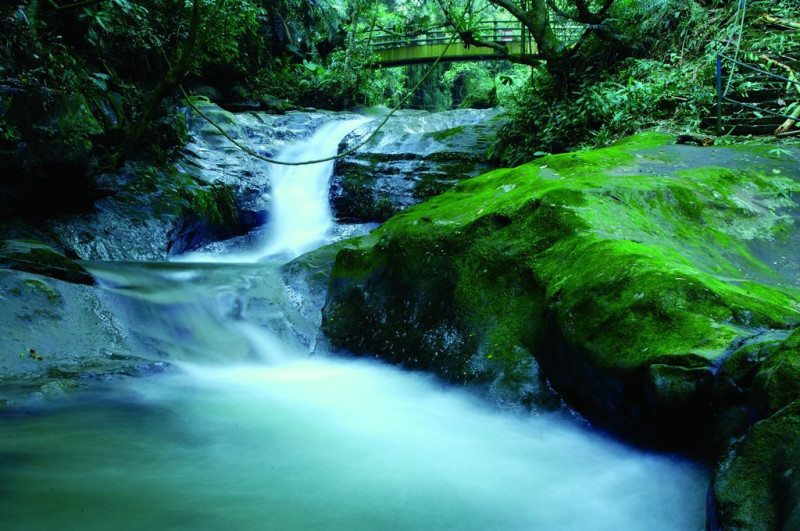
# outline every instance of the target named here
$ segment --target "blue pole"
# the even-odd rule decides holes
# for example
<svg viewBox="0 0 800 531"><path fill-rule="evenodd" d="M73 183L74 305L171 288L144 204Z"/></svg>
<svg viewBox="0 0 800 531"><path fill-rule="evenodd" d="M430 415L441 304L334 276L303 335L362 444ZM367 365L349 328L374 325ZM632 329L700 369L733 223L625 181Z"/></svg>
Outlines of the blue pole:
<svg viewBox="0 0 800 531"><path fill-rule="evenodd" d="M717 54L716 78L717 84L717 136L722 136L722 59L721 55Z"/></svg>

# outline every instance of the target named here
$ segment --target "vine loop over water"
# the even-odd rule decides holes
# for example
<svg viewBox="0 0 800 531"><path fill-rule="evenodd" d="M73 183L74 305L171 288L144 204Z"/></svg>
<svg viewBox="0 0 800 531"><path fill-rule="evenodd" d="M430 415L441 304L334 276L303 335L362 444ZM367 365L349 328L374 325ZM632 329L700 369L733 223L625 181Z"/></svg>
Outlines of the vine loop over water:
<svg viewBox="0 0 800 531"><path fill-rule="evenodd" d="M389 113L366 139L347 151L333 156L320 159L298 162L282 161L270 158L255 152L233 138L208 116L199 109L191 100L182 85L178 85L188 105L199 115L207 121L235 146L251 156L268 163L272 164L288 166L298 166L315 164L340 159L353 153L368 143L388 121L391 117L416 91L429 76L445 55L450 46L456 41L458 35L454 35L447 44L439 56L419 81L400 101Z"/></svg>

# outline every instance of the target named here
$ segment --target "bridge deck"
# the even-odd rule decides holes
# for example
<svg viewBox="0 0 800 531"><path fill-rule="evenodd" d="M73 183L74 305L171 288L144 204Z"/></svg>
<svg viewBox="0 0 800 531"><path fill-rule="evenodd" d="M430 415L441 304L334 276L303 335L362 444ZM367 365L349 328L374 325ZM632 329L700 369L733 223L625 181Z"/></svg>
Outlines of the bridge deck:
<svg viewBox="0 0 800 531"><path fill-rule="evenodd" d="M400 66L432 62L442 54L447 44L437 44L411 45L396 48L377 50L379 57L378 65L383 67ZM472 46L468 48L461 42L454 42L442 57L442 61L450 62L459 61L486 61L503 59L503 55L490 48ZM522 53L522 41L506 43L509 53L517 54Z"/></svg>
<svg viewBox="0 0 800 531"><path fill-rule="evenodd" d="M441 55L451 38L452 33L445 27L412 37L403 38L383 33L379 33L373 37L373 46L379 58L375 66L381 68L433 62ZM482 40L505 45L511 55L524 53L536 56L538 52L536 44L518 21L482 21L475 27ZM474 46L468 47L458 40L448 48L443 57L442 61L486 61L503 59L503 54L491 48ZM576 26L564 26L553 29L566 41L583 29Z"/></svg>

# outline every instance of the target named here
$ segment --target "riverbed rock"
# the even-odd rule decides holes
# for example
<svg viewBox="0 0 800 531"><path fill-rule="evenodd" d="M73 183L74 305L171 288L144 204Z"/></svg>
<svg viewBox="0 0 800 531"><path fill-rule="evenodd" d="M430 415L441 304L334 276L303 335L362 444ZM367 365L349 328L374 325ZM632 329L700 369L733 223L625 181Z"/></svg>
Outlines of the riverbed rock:
<svg viewBox="0 0 800 531"><path fill-rule="evenodd" d="M737 442L723 458L714 475L710 496L710 509L709 528L713 530L740 529L763 531L778 529L797 529L800 524L800 400L795 400L768 418L760 421L753 426L742 440Z"/></svg>
<svg viewBox="0 0 800 531"><path fill-rule="evenodd" d="M426 112L406 111L393 116L372 139L352 154L336 161L330 194L334 214L341 219L363 221L382 221L399 211L443 192L462 180L488 171L491 167L487 161L486 152L504 121L502 108L480 110L457 110L431 114ZM364 142L381 120L375 120L358 128L345 138L340 147L340 153L346 151Z"/></svg>
<svg viewBox="0 0 800 531"><path fill-rule="evenodd" d="M41 242L25 240L7 240L0 242L0 269L8 269L33 273L78 284L94 285L94 279L88 271L74 261Z"/></svg>
<svg viewBox="0 0 800 531"><path fill-rule="evenodd" d="M145 163L129 163L123 169L101 178L105 186L115 191L111 195L96 202L91 210L69 215L64 215L21 230L26 237L44 240L83 259L96 260L132 260L136 261L163 260L170 256L215 240L235 235L243 231L232 189L223 183L213 183L199 179L172 166L158 167Z"/></svg>
<svg viewBox="0 0 800 531"><path fill-rule="evenodd" d="M131 347L124 326L117 318L108 292L92 285L92 276L78 264L40 243L32 242L3 242L2 261L7 266L13 259L12 268L0 268L0 300L4 309L0 314L0 345L4 354L0 359L0 410L35 407L43 401L82 389L105 381L160 372L169 366L162 360L145 359L138 356ZM29 258L37 263L32 267Z"/></svg>

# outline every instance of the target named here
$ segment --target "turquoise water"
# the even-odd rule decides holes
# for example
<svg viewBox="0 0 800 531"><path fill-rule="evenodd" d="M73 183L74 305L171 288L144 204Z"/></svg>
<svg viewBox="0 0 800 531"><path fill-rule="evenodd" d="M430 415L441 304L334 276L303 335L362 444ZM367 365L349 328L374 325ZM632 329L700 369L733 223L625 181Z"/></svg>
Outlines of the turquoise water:
<svg viewBox="0 0 800 531"><path fill-rule="evenodd" d="M1 446L3 483L0 507L5 529L249 529L414 530L469 529L672 530L703 529L707 473L690 463L664 456L642 453L598 435L569 418L557 415L513 415L492 410L467 394L444 387L427 378L377 364L314 357L272 366L242 364L224 367L184 365L170 374L129 382L102 395L31 417L5 420Z"/></svg>

